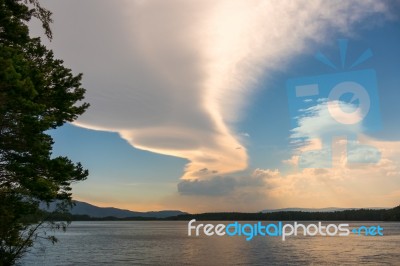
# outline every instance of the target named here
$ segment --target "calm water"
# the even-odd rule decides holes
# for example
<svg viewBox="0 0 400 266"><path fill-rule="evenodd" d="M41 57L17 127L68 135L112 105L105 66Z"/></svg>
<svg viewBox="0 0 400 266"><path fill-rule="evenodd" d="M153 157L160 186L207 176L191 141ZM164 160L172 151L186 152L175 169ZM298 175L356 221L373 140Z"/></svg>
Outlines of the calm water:
<svg viewBox="0 0 400 266"><path fill-rule="evenodd" d="M330 265L334 264L347 265L365 264L376 265L400 265L400 223L350 223L351 227L363 225L375 225L380 224L384 229L384 236L378 237L371 237L351 235L346 237L307 237L301 236L288 238L284 243L279 237L264 237L258 236L247 242L244 237L213 236L209 237L187 237L187 222L73 222L66 232L57 234L59 241L56 245L36 248L21 261L21 265L148 265L294 265Z"/></svg>

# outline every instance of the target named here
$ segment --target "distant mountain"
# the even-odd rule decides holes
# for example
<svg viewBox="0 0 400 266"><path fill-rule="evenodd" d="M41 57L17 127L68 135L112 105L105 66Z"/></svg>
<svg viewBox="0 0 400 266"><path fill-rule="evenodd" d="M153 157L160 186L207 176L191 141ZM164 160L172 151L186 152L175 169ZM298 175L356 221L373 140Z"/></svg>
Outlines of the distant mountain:
<svg viewBox="0 0 400 266"><path fill-rule="evenodd" d="M172 216L175 216L183 214L187 214L187 213L176 210L153 211L147 212L139 212L121 209L116 208L112 207L99 207L88 203L74 200L75 206L71 209L70 213L74 215L86 215L97 218L110 217L110 216L118 218L135 217L158 218L164 218ZM42 209L50 211L54 210L55 205L52 203L48 209L44 206L42 206Z"/></svg>
<svg viewBox="0 0 400 266"><path fill-rule="evenodd" d="M263 210L262 213L284 212L330 212L340 211L351 210L357 210L362 208L342 208L332 207L328 207L326 208L285 208L279 209ZM365 208L364 209L378 210L383 209L387 209L389 208L375 207L371 207Z"/></svg>

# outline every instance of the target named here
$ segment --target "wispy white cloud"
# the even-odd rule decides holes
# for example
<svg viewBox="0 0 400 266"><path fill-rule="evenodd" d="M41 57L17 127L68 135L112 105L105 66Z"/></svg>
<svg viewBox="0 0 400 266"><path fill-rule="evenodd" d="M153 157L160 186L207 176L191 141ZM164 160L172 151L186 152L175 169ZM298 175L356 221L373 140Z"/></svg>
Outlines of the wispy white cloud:
<svg viewBox="0 0 400 266"><path fill-rule="evenodd" d="M177 0L163 1L114 1L47 1L48 5L56 14L55 32L62 31L64 36L56 35L53 45L55 49L75 70L85 72L84 86L88 89L87 98L92 107L75 123L80 126L93 129L117 132L132 145L138 148L154 152L189 159L182 179L208 178L241 170L247 167L247 152L234 128L234 122L239 119L252 89L261 75L284 69L290 58L308 49L310 43L322 42L333 32L351 33L354 25L362 22L374 15L390 13L386 2L369 0L363 1L184 1ZM206 168L207 172L199 176L199 171Z"/></svg>
<svg viewBox="0 0 400 266"><path fill-rule="evenodd" d="M341 160L346 160L346 163L377 163L381 158L381 153L377 147L367 145L358 139L360 137L365 140L365 127L363 126L361 116L361 109L350 103L334 101L329 101L326 99L320 99L316 105L303 110L297 120L298 126L293 129L290 136L291 142L294 146L292 158L282 161L290 165L296 165L302 167L315 168L319 168L331 167L337 153L342 149L344 156ZM349 117L353 120L360 120L361 122L350 124L342 123L337 121L348 121Z"/></svg>
<svg viewBox="0 0 400 266"><path fill-rule="evenodd" d="M346 112L346 110L355 109L355 111L351 113L352 116L361 116L360 111L358 110L350 103L334 101L328 101L327 98L319 101L317 104L302 111L302 115L297 118L298 126L292 130L291 138L294 142L297 139L318 139L331 138L335 136L352 135L356 135L362 133L363 129L361 123L355 123L351 125L338 122L336 119L340 118L345 119L350 114ZM331 104L335 102L335 105Z"/></svg>

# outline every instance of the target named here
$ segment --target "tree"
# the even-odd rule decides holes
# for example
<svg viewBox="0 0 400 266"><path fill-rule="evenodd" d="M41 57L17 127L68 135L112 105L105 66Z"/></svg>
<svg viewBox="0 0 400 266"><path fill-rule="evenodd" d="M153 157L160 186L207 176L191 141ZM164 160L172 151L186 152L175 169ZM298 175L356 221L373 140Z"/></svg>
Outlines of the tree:
<svg viewBox="0 0 400 266"><path fill-rule="evenodd" d="M0 0L0 265L13 265L33 245L34 241L43 238L56 242L54 236L48 235L46 229L65 228L66 223L48 222L49 217L45 217L40 209L40 204L56 202L58 212L65 212L72 204L71 184L86 179L88 173L80 163L74 163L66 157L52 157L53 141L47 130L54 129L74 120L88 108L89 104L83 102L85 90L81 86L82 75L73 75L70 69L64 67L62 60L55 59L53 52L41 44L40 38L31 38L26 24L34 17L41 21L47 37L51 39L52 35L50 30L51 12L41 7L38 0Z"/></svg>

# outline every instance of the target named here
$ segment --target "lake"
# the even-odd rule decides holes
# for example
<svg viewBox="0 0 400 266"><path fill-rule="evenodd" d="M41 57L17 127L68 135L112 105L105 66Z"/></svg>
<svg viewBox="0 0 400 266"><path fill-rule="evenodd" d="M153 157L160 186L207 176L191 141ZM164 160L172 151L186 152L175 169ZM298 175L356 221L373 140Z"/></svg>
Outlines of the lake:
<svg viewBox="0 0 400 266"><path fill-rule="evenodd" d="M283 265L321 265L344 264L351 265L366 264L375 265L379 264L394 265L400 265L400 223L378 222L342 222L349 223L351 228L363 225L371 226L380 224L384 229L384 236L360 236L352 234L345 237L302 236L290 237L285 241L278 237L270 237L256 236L250 241L246 241L244 236L203 236L196 237L187 235L187 222L181 221L128 221L94 222L73 222L65 233L60 232L56 234L59 240L54 246L47 244L37 245L24 259L20 261L20 265L38 265L42 266L71 265ZM324 224L331 223L337 224L341 222L323 222ZM216 224L220 222L206 222Z"/></svg>

